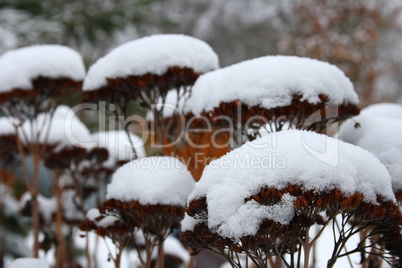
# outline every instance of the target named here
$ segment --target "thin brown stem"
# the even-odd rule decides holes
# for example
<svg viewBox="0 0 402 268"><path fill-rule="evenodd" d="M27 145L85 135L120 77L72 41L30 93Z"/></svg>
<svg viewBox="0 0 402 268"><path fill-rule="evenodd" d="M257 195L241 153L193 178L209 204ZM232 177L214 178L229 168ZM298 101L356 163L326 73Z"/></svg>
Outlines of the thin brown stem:
<svg viewBox="0 0 402 268"><path fill-rule="evenodd" d="M39 185L39 166L40 164L39 147L38 143L30 147L32 148L33 166L33 185L31 194L32 196L32 207L33 229L34 242L33 249L33 258L39 258L39 252L40 246L39 239L39 235L41 227L40 220L40 210L38 201Z"/></svg>
<svg viewBox="0 0 402 268"><path fill-rule="evenodd" d="M62 228L63 226L63 217L62 194L62 189L60 189L59 182L60 177L59 175L59 171L57 170L56 169L54 173L55 175L54 192L56 199L57 208L56 213L55 228L56 226L56 237L57 241L56 248L56 267L62 267L65 262L65 258L67 255L65 241L63 234Z"/></svg>
<svg viewBox="0 0 402 268"><path fill-rule="evenodd" d="M195 268L195 260L194 256L190 256L189 262L187 268Z"/></svg>
<svg viewBox="0 0 402 268"><path fill-rule="evenodd" d="M157 261L155 267L156 268L164 268L165 264L165 256L164 252L163 243L160 243L159 247L158 248L158 256Z"/></svg>
<svg viewBox="0 0 402 268"><path fill-rule="evenodd" d="M16 133L15 138L16 136L16 141L17 149L19 154L22 167L23 174L26 186L28 191L31 191L31 184L29 179L30 179L28 171L26 162L26 158L24 150L22 144L18 131L18 126L14 125L15 131Z"/></svg>

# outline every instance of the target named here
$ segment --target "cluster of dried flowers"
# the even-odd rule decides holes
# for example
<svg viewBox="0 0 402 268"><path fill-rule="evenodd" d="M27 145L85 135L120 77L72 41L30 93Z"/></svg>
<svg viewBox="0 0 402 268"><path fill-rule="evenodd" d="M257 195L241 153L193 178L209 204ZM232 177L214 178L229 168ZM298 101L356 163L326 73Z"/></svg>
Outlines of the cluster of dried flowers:
<svg viewBox="0 0 402 268"><path fill-rule="evenodd" d="M329 159L318 155L316 149L305 144L304 136L321 142L328 126L358 114L358 98L349 79L335 66L311 59L286 56L269 56L243 62L218 70L218 58L210 47L198 39L181 35L155 35L124 44L97 61L86 75L81 58L75 52L63 47L41 46L18 50L0 57L0 66L11 66L6 76L0 73L0 80L19 72L24 73L21 79L0 85L0 115L5 117L11 130L0 133L0 153L2 164L21 162L29 195L26 199L25 213L33 215L34 238L33 257L39 257L39 249L55 247L55 266L77 265L73 240L74 229L79 225L80 229L111 240L117 251L109 254L116 267L121 267L123 250L136 249L140 267L166 267L164 244L169 235L182 227L181 240L195 255L206 248L226 257L232 267L308 267L314 246L326 229L333 229L333 247L326 266L333 267L339 258L360 253L362 267L380 267L383 260L396 267L402 266L401 212L395 202L387 170L370 155L342 144L338 157L342 160L339 168ZM125 133L117 131L109 134L118 140L117 150L130 148L132 153L115 151L99 143L102 133L95 137L80 122L70 126L78 132L82 141L75 144L58 135L69 109L60 118L60 104L71 95L81 91L81 83L85 102L114 104L110 111ZM145 157L142 146L137 146L133 133L139 118L130 116L130 106L139 102L148 113L146 117L148 139L157 149L156 154L181 157L187 165L172 157ZM39 167L42 163L54 172L53 199L45 200L39 194ZM258 167L237 167L235 154L263 159ZM263 166L271 152L285 160L283 167ZM351 236L360 235L361 241L353 250L345 247ZM25 161L27 155L32 156L34 169L32 180ZM367 161L373 174L365 173L359 161ZM51 204L52 208L44 214L40 209L40 202ZM85 254L88 268L92 266L92 257L87 246ZM89 209L87 203L94 195L97 208ZM29 62L21 61L27 53L36 56ZM88 147L86 143L97 139L98 145ZM67 224L70 231L67 237L62 230ZM199 161L196 156L201 153L205 161ZM36 61L47 55L41 65ZM39 242L40 231L46 238ZM282 136L284 143L275 144ZM248 148L254 144L258 150ZM212 162L231 150L229 154Z"/></svg>
<svg viewBox="0 0 402 268"><path fill-rule="evenodd" d="M208 249L226 257L233 267L242 267L241 260L238 255L245 254L258 267L269 267L273 262L273 257L278 256L280 261L275 262L277 267L287 261L285 256L290 255L290 261L285 266L294 267L302 267L300 254L309 253L322 232L326 227L331 228L336 224L337 216L339 216L341 232L335 243L331 257L328 261L328 267L333 267L338 258L358 252L362 255L362 263L368 263L374 261L381 263L377 255L381 256L387 251L390 255L383 258L392 266L399 267L402 254L400 227L402 220L398 207L392 201L384 201L378 195L378 206L363 201L364 197L359 192L347 197L340 193L338 189L320 194L314 191L305 191L299 186L291 185L281 190L273 188L261 188L259 193L248 197L245 202L254 201L262 206L271 206L278 203L286 193L296 197L293 203L296 216L290 223L286 225L270 220L264 220L259 226L255 235L247 235L235 240L222 236L214 230L209 228L207 223L208 215L206 197L190 201L187 214L201 222L193 227L193 231L184 231L181 235L181 241L192 249L192 254L197 254L204 249ZM343 251L348 240L353 236L359 234L362 230L366 230L362 244L355 248ZM320 228L315 237L309 237L310 230L315 224ZM308 258L303 261L308 262ZM373 251L374 248L380 249Z"/></svg>

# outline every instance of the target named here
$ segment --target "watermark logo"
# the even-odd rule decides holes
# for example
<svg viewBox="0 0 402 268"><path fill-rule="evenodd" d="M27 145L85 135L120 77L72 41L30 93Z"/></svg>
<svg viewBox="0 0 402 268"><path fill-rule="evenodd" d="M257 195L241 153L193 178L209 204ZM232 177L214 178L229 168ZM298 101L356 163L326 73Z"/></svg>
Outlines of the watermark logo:
<svg viewBox="0 0 402 268"><path fill-rule="evenodd" d="M326 124L332 124L333 132L337 132L338 103L333 103L320 109L305 119L302 126L291 119L284 116L271 120L259 115L243 120L240 107L237 111L236 116L219 115L212 118L203 116L189 118L175 105L166 104L162 106L157 104L150 110L145 118L137 115L123 117L114 105L101 102L98 104L86 103L73 107L67 114L65 118L65 134L70 143L87 148L98 146L113 147L120 151L119 158L127 158L127 148L140 148L146 143L151 149L173 151L178 148L186 147L193 156L192 164L202 161L210 162L208 155L204 154L204 160L200 160L202 155L196 153L200 152L239 147L249 139L257 139L263 136L270 135L261 142L247 142L247 146L256 149L267 150L279 146L277 139L278 130L283 131L296 128L307 129L322 126ZM315 158L333 167L339 165L339 141L332 139L321 142L322 148L315 148L317 143L311 142L305 134L301 132L301 143L306 152ZM98 130L103 136L98 135L97 139L86 140L79 136L75 135L73 121L76 113L83 110L98 112ZM279 156L268 155L261 163L255 163L261 167L272 168L281 168L286 165L284 160L277 161ZM131 132L137 134L132 139L116 140L115 136L109 135L107 130L115 130ZM251 161L261 161L248 156L243 159L238 159L237 165L253 165ZM319 139L331 139L322 134Z"/></svg>

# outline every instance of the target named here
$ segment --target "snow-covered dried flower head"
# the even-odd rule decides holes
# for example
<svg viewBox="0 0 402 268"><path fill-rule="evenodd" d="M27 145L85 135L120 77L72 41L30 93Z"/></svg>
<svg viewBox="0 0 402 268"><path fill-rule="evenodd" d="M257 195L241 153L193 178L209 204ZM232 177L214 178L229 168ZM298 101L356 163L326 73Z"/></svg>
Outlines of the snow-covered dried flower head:
<svg viewBox="0 0 402 268"><path fill-rule="evenodd" d="M358 114L358 98L351 82L339 68L328 63L312 59L292 56L267 56L245 61L224 68L209 72L201 76L193 86L192 93L187 103L185 112L208 118L212 123L221 126L230 127L230 123L234 124L241 124L244 129L249 129L257 132L262 127L268 126L269 132L278 131L288 128L304 129L322 131L330 123Z"/></svg>
<svg viewBox="0 0 402 268"><path fill-rule="evenodd" d="M340 128L338 135L340 139L358 146L371 152L386 166L391 176L393 189L399 201L402 201L402 143L401 139L402 127L402 106L397 104L382 103L369 106L362 110L360 115L346 121Z"/></svg>
<svg viewBox="0 0 402 268"><path fill-rule="evenodd" d="M204 248L217 248L251 254L258 247L267 255L277 255L280 248L284 253L300 241L300 237L304 237L310 226L316 224L325 226L339 214L345 214L357 225L372 225L374 228L387 225L388 231L400 224L401 217L395 202L388 171L372 154L356 146L313 132L290 130L268 135L246 144L209 164L205 169L200 181L196 183L194 191L190 194L187 214L182 222L182 241L192 248L195 253Z"/></svg>
<svg viewBox="0 0 402 268"><path fill-rule="evenodd" d="M202 41L189 36L174 34L166 34L162 35L155 35L138 39L124 44L113 50L90 67L87 77L85 78L83 88L87 95L85 98L89 100L99 99L110 100L112 101L121 97L128 99L134 99L140 96L140 91L146 94L156 90L163 96L170 90L193 84L199 75L218 67L218 57L209 45ZM115 95L118 91L119 95Z"/></svg>
<svg viewBox="0 0 402 268"><path fill-rule="evenodd" d="M85 69L82 58L77 52L70 48L58 45L37 45L13 50L5 53L0 56L0 102L6 104L10 99L15 98L25 100L27 104L36 108L40 111L47 111L44 109L46 98L62 100L68 96L73 91L80 90L82 81L85 75ZM35 100L40 95L42 99Z"/></svg>
<svg viewBox="0 0 402 268"><path fill-rule="evenodd" d="M112 182L108 185L106 198L119 200L123 202L129 202L135 200L144 205L153 205L157 204L179 206L184 207L187 201L187 197L194 187L194 181L190 173L185 166L179 159L171 157L145 157L130 162L117 169L113 175Z"/></svg>
<svg viewBox="0 0 402 268"><path fill-rule="evenodd" d="M118 168L113 175L112 182L108 185L106 198L107 199L100 208L96 217L87 214L87 219L82 227L85 230L95 230L113 234L116 224L123 225L130 231L141 230L147 237L156 241L161 242L175 229L179 228L181 219L183 218L188 195L194 187L194 180L184 164L177 159L172 157L148 157L138 159L130 162ZM104 226L104 219L110 219L111 215L115 220L110 225Z"/></svg>

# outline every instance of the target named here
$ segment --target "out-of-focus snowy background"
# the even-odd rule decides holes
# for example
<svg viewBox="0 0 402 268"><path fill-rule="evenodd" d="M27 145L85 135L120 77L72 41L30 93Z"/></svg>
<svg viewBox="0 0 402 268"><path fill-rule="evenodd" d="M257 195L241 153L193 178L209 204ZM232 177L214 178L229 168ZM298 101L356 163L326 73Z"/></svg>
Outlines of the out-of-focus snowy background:
<svg viewBox="0 0 402 268"><path fill-rule="evenodd" d="M33 44L56 43L70 46L82 54L88 66L119 44L147 35L159 33L182 33L202 39L212 46L219 56L221 66L225 66L244 60L266 55L279 54L304 56L319 59L337 65L350 77L361 99L362 106L381 101L401 100L402 92L398 86L402 79L402 30L401 1L395 0L382 1L378 0L339 1L333 0L262 0L244 1L240 0L222 1L199 0L195 1L177 0L164 1L160 0L69 0L0 0L0 54L10 49Z"/></svg>

